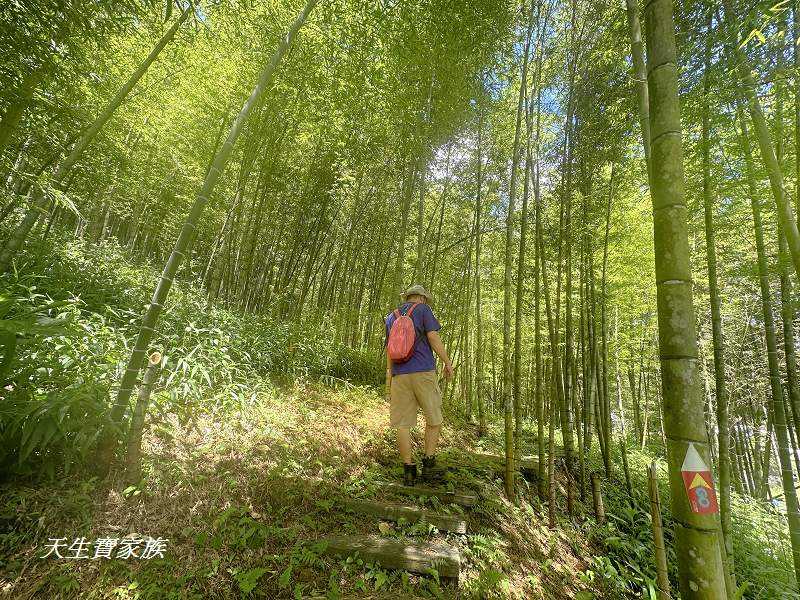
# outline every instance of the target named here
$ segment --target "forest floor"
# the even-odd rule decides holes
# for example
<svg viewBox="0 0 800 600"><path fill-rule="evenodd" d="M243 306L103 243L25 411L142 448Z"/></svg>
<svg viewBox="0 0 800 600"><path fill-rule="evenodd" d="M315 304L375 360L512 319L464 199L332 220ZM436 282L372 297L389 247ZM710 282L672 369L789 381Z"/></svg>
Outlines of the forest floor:
<svg viewBox="0 0 800 600"><path fill-rule="evenodd" d="M27 487L17 482L0 488L2 516L13 527L0 529L0 597L19 598L382 598L419 597L578 598L609 597L600 590L601 583L585 573L593 549L580 528L593 526L562 523L555 531L547 528L546 514L529 483L521 480L522 500L517 506L504 500L500 473L457 470L452 473L457 488L476 492L479 501L468 516L468 535L447 534L447 541L461 548L462 573L459 587L433 576L415 576L356 561L321 556L317 540L332 534L369 533L398 538L443 537L428 525L389 524L341 511L342 498L375 497L379 481L400 481L384 400L373 389L344 385L334 388L317 383L263 381L256 387L249 403L234 414L208 413L180 422L174 414L156 414L144 441L144 484L127 488L118 480L106 491L86 474L55 483ZM168 538L165 558L113 560L42 559L48 538L122 538L128 535ZM497 451L499 431L493 431L477 445L472 428L445 426L441 449L449 458L466 460L466 451Z"/></svg>
<svg viewBox="0 0 800 600"><path fill-rule="evenodd" d="M500 471L476 468L470 453L502 453L502 427L497 420L479 441L473 427L451 418L464 407L448 407L441 455L452 466L449 486L477 496L477 505L464 511L467 535L439 533L426 524L393 524L343 511L346 499L388 500L381 482L400 482L401 472L387 420L387 406L378 389L383 367L369 352L338 347L327 330L247 315L219 306L209 307L202 291L177 281L161 323L160 347L168 349L163 384L152 397L143 449L144 480L136 487L114 479L104 489L90 472L75 472L75 465L91 464L93 439L104 425L111 395L158 273L152 266L131 261L115 243L90 244L54 239L28 249L20 275L2 282L0 298L12 298L12 316L43 310L56 300L64 331L49 337L26 334L12 380L27 382L18 389L6 385L0 408L0 598L326 598L630 598L654 597L654 571L646 469L664 448L628 448L631 484L624 483L619 452L612 453L611 472L601 483L608 520L601 526L594 521L589 489L571 521L564 510L564 480L557 480L558 526L550 530L533 481L520 480L519 503L505 501ZM797 598L785 517L766 504L734 494L732 500L734 546L738 580L748 586L744 599ZM438 540L460 549L461 564L459 587L432 574L420 576L382 569L360 560L328 558L319 540L332 535L368 534L405 541ZM43 559L49 539L147 538L167 539L164 559ZM677 579L665 464L659 461L660 486L671 581ZM408 502L436 512L460 512L457 507L417 498ZM596 442L587 456L587 472L603 472ZM535 436L525 422L522 453L535 454ZM344 380L373 383L359 387ZM65 558L75 553L62 547Z"/></svg>
<svg viewBox="0 0 800 600"><path fill-rule="evenodd" d="M119 380L118 368L127 358L142 306L146 306L160 270L129 259L115 243L89 244L55 238L28 249L20 275L0 281L0 299L12 299L11 316L49 310L55 300L62 329L49 338L33 331L21 337L20 353L11 381L26 382L19 389L7 384L0 406L0 598L159 598L573 598L577 600L654 597L654 569L646 471L664 448L628 448L631 483L623 481L619 452L612 452L611 472L601 483L608 520L601 526L594 521L589 489L571 521L564 510L564 480L557 480L558 526L551 531L533 481L520 480L519 503L505 501L498 467L477 469L470 453L502 453L502 427L497 420L479 441L474 428L451 418L464 407L448 407L441 455L453 468L448 486L477 496L477 505L463 511L467 535L439 533L426 524L393 524L343 511L346 499L388 500L381 482L400 482L401 472L387 420L387 406L378 389L383 367L369 352L338 347L327 331L209 306L202 291L177 281L161 322L158 346L166 349L164 383L152 397L143 449L144 480L136 487L114 479L104 489L90 472L76 472L75 466L91 464L93 439L105 424L109 397ZM799 599L794 581L785 517L760 501L734 494L732 526L737 576L748 600ZM369 534L404 541L438 540L460 549L461 564L459 587L436 576L384 570L361 560L328 558L319 541L331 535ZM50 539L148 538L167 539L164 559L42 559ZM659 460L660 488L671 581L677 580L665 464ZM407 502L435 512L460 512L457 507L419 498ZM603 472L596 442L587 456L587 472ZM525 422L522 453L535 454L535 436ZM344 380L373 383L359 387ZM66 558L76 552L60 548Z"/></svg>

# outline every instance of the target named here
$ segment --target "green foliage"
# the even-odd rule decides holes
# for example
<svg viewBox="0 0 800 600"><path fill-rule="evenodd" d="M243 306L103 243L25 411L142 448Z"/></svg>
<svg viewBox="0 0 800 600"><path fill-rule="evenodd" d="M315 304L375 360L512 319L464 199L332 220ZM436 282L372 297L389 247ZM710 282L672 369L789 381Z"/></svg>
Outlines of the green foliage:
<svg viewBox="0 0 800 600"><path fill-rule="evenodd" d="M63 467L63 472L67 474L87 459L103 426L107 424L105 417L107 389L90 384L74 384L59 391L25 399L16 394L10 394L10 398L4 403L0 414L3 424L2 460L13 470L21 474L30 475L37 471L54 478L57 467Z"/></svg>
<svg viewBox="0 0 800 600"><path fill-rule="evenodd" d="M76 533L89 531L93 512L93 498L97 488L97 481L93 479L77 482L63 479L54 481L46 492L20 485L13 487L4 487L0 493L0 556L3 556L3 568L12 571L21 567L24 557L17 555L18 549L33 540L41 541L41 531L59 532L65 521L70 522ZM59 584L70 588L74 583L70 574L62 573Z"/></svg>
<svg viewBox="0 0 800 600"><path fill-rule="evenodd" d="M242 598L246 598L255 588L259 580L268 570L264 568L254 568L236 574L234 577L239 587Z"/></svg>
<svg viewBox="0 0 800 600"><path fill-rule="evenodd" d="M223 511L213 522L215 534L209 542L213 547L222 548L223 546L234 551L240 551L246 548L254 548L262 546L271 533L271 528L255 520L248 514L248 509L241 507L231 506Z"/></svg>
<svg viewBox="0 0 800 600"><path fill-rule="evenodd" d="M735 564L738 576L737 583L748 587L743 593L745 598L800 598L790 566L792 562L791 551L784 515L756 500L732 494L732 528L734 539L734 550Z"/></svg>
<svg viewBox="0 0 800 600"><path fill-rule="evenodd" d="M83 462L93 447L99 431L106 423L106 402L112 373L106 372L109 359L116 358L112 346L122 341L97 315L84 315L73 297L55 300L36 286L42 280L36 276L10 282L7 278L0 280L4 284L1 328L8 335L3 362L5 369L3 400L0 409L0 463L6 471L26 475L40 473L53 477L59 467L68 472Z"/></svg>
<svg viewBox="0 0 800 600"><path fill-rule="evenodd" d="M68 473L90 456L102 428L108 424L107 412L123 362L137 330L138 318L156 273L145 265L132 264L113 241L91 247L76 241L35 247L28 259L36 262L35 275L0 278L0 331L5 337L3 365L5 380L4 401L0 407L0 463L5 471L24 475ZM202 412L226 412L256 401L251 379L270 375L375 382L382 370L371 355L336 343L318 329L206 306L205 299L192 288L178 285L166 310L162 330L153 345L164 353L162 384L152 401L157 414L176 413L182 422L189 422Z"/></svg>
<svg viewBox="0 0 800 600"><path fill-rule="evenodd" d="M509 583L508 576L504 573L500 571L492 569L482 569L476 582L472 582L471 591L476 597L483 598L506 598L509 590Z"/></svg>
<svg viewBox="0 0 800 600"><path fill-rule="evenodd" d="M0 386L4 385L6 376L9 371L16 356L17 347L21 337L23 342L32 337L40 337L47 338L59 335L66 335L68 331L69 316L52 317L46 316L64 306L67 302L51 302L47 304L36 306L36 302L41 296L35 293L34 289L24 289L26 295L17 297L0 295L0 360Z"/></svg>
<svg viewBox="0 0 800 600"><path fill-rule="evenodd" d="M474 534L469 536L468 535L469 547L468 555L480 565L485 566L501 566L507 558L505 553L502 549L502 539L496 535Z"/></svg>
<svg viewBox="0 0 800 600"><path fill-rule="evenodd" d="M588 530L589 538L604 550L604 555L593 558L590 565L591 575L587 571L584 577L600 578L609 591L642 595L648 599L654 592L656 579L647 481L647 467L654 458L649 453L629 448L628 455L634 495L629 496L623 482L618 479L604 482L604 501L609 522L602 526L595 525ZM735 566L740 592L744 598L764 600L775 598L798 598L792 574L792 558L784 517L759 501L732 493L732 523ZM673 523L670 511L669 490L664 466L660 470L659 487L668 563L673 588L677 589L676 558L674 552Z"/></svg>
<svg viewBox="0 0 800 600"><path fill-rule="evenodd" d="M466 586L467 593L476 598L505 598L509 588L509 578L505 571L510 565L508 556L504 548L505 544L501 536L493 532L471 534L467 536L468 546L464 551L464 556L470 563L474 564L478 572L478 577L468 582Z"/></svg>

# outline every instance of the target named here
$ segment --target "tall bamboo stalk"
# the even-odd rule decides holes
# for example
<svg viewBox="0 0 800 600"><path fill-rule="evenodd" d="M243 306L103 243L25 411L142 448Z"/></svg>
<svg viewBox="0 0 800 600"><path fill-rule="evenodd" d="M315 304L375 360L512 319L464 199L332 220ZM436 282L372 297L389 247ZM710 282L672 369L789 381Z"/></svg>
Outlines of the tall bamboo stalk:
<svg viewBox="0 0 800 600"><path fill-rule="evenodd" d="M193 10L193 4L190 2L179 18L165 33L146 58L118 91L96 119L82 134L67 157L60 165L51 178L51 184L57 189L63 189L63 182L90 144L127 97L135 86L164 48L174 37L179 28ZM50 199L41 185L34 185L30 207L7 241L0 255L0 273L6 272L10 268L11 262L40 216L45 213Z"/></svg>
<svg viewBox="0 0 800 600"><path fill-rule="evenodd" d="M534 347L536 367L536 373L535 392L536 396L537 418L539 477L538 489L540 498L544 499L547 490L546 469L544 457L545 453L544 424L545 415L544 396L542 392L542 382L547 380L542 378L541 327L541 321L540 317L541 309L540 297L542 292L542 281L544 266L543 247L540 242L542 238L540 182L539 176L538 151L534 184L535 214L535 296ZM539 115L537 109L537 120Z"/></svg>
<svg viewBox="0 0 800 600"><path fill-rule="evenodd" d="M636 85L640 128L646 165L649 173L650 151L649 96L647 82L647 72L644 59L644 54L638 10L638 0L626 0L626 7L629 29L633 70L633 75Z"/></svg>
<svg viewBox="0 0 800 600"><path fill-rule="evenodd" d="M548 406L548 444L547 475L549 526L553 529L556 525L555 485L555 423L558 413L559 402L562 401L563 391L561 387L560 362L560 354L558 350L558 332L556 320L553 315L559 313L559 307L557 301L554 312L551 302L548 275L544 253L544 247L541 223L537 217L536 230L536 240L542 278L542 288L545 301L545 309L550 346L551 368L549 373L545 380L551 382Z"/></svg>
<svg viewBox="0 0 800 600"><path fill-rule="evenodd" d="M516 188L520 156L520 142L527 76L529 52L533 23L532 13L528 24L522 64L520 89L518 96L510 182L505 231L505 253L503 317L503 389L505 456L505 490L508 498L514 498L515 494L514 424L514 413L519 409L518 402L513 393L513 369L511 323L512 319L511 294L512 290L512 269L514 249L513 240Z"/></svg>
<svg viewBox="0 0 800 600"><path fill-rule="evenodd" d="M717 265L711 169L709 104L710 100L711 54L713 47L713 37L711 29L713 11L709 11L704 60L703 93L701 108L701 145L703 180L703 202L710 312L711 316L715 380L716 410L718 433L718 467L721 529L723 542L722 549L722 557L725 564L726 587L729 597L737 591L734 575L733 543L731 534L730 493L730 429L728 419L728 396L726 386L724 343L717 272Z"/></svg>
<svg viewBox="0 0 800 600"><path fill-rule="evenodd" d="M514 453L515 461L519 461L521 456L522 411L521 404L521 390L522 378L521 367L523 350L522 349L522 335L525 269L525 259L527 239L527 227L531 171L532 167L531 138L532 125L529 110L525 109L526 131L525 160L522 205L520 215L520 236L517 260L517 276L515 296L513 371L514 419Z"/></svg>
<svg viewBox="0 0 800 600"><path fill-rule="evenodd" d="M602 496L600 478L597 473L592 473L590 477L592 489L594 509L597 522L601 524L605 523L606 518Z"/></svg>
<svg viewBox="0 0 800 600"><path fill-rule="evenodd" d="M664 424L670 480L672 514L675 522L675 537L681 595L685 598L724 598L726 593L723 564L720 555L719 528L716 515L693 513L682 478L681 468L691 443L707 464L710 460L702 397L698 376L698 357L688 237L678 79L674 23L671 0L648 0L644 8L647 50L647 72L650 109L651 156L650 171L654 226L656 278Z"/></svg>
<svg viewBox="0 0 800 600"><path fill-rule="evenodd" d="M151 302L143 317L139 333L121 382L117 397L111 412L111 420L118 425L122 420L142 365L145 353L153 336L158 319L164 308L167 296L200 218L229 159L235 144L250 114L262 95L270 86L277 68L318 0L307 0L305 7L280 41L274 53L262 71L255 86L232 125L225 141L218 151L205 177L203 184L183 225L174 247L155 288ZM103 432L97 458L98 470L103 477L108 473L116 442L110 429Z"/></svg>
<svg viewBox="0 0 800 600"><path fill-rule="evenodd" d="M741 145L745 157L746 173L751 198L757 254L759 278L767 349L768 368L770 373L771 409L772 422L778 442L778 459L780 463L790 537L792 548L796 578L800 581L800 514L794 480L786 420L786 416L777 350L777 343L772 310L772 302L768 279L769 275L765 252L760 203L755 182L755 174L747 127L743 117L741 107L737 111L741 127ZM772 448L770 427L765 445L765 465L771 453ZM764 479L768 490L768 468L767 467Z"/></svg>
<svg viewBox="0 0 800 600"><path fill-rule="evenodd" d="M475 362L477 397L478 421L478 436L480 437L485 434L487 426L486 419L483 379L484 378L482 325L483 321L481 297L481 275L480 271L481 259L481 245L482 233L481 229L482 205L481 201L482 187L482 139L483 119L482 106L479 99L478 116L477 147L477 186L475 204L475 254L476 320L476 353Z"/></svg>
<svg viewBox="0 0 800 600"><path fill-rule="evenodd" d="M657 576L657 592L659 600L671 600L667 560L662 521L658 484L657 464L654 460L648 470L648 485L650 500L651 523L653 532L655 557Z"/></svg>
<svg viewBox="0 0 800 600"><path fill-rule="evenodd" d="M126 460L126 478L129 483L134 483L141 479L141 444L146 413L151 393L160 373L161 353L153 352L148 359L148 363L139 392L132 419L128 437Z"/></svg>
<svg viewBox="0 0 800 600"><path fill-rule="evenodd" d="M601 405L603 418L603 433L605 441L606 458L604 458L607 477L611 476L610 466L611 462L612 434L611 404L608 389L608 331L606 313L607 315L607 278L608 256L611 214L614 187L616 163L612 162L611 167L605 215L605 226L603 242L603 258L601 274L601 326L602 360L598 367L602 366L602 397L603 401Z"/></svg>

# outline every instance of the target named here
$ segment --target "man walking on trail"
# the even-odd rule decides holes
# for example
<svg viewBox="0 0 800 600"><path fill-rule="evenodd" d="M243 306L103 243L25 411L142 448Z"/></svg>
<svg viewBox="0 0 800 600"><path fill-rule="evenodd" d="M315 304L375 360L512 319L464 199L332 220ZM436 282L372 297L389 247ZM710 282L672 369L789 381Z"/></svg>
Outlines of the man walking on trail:
<svg viewBox="0 0 800 600"><path fill-rule="evenodd" d="M416 425L418 409L422 409L425 417L424 456L422 463L422 478L427 481L438 479L443 474L437 469L435 455L442 422L442 394L438 384L434 351L444 364L444 376L449 380L453 375L454 370L438 332L441 327L429 305L432 300L431 294L421 285L413 285L401 295L404 303L386 317L387 370L386 375L386 387L390 402L390 426L397 428L399 452L404 464L404 485L414 485L417 475L417 467L412 459L410 429Z"/></svg>

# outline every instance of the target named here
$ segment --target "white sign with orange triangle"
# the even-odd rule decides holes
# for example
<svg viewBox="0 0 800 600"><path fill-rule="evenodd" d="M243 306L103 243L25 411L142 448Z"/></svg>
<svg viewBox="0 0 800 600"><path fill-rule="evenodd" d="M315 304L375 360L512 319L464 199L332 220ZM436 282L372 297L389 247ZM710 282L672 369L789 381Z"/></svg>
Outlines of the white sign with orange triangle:
<svg viewBox="0 0 800 600"><path fill-rule="evenodd" d="M693 443L689 443L681 471L682 477L692 511L699 514L712 514L718 512L718 504L713 480L710 469L698 452Z"/></svg>

